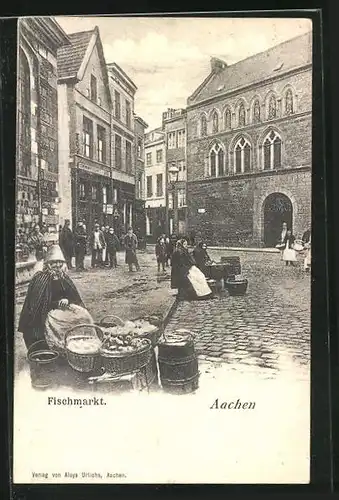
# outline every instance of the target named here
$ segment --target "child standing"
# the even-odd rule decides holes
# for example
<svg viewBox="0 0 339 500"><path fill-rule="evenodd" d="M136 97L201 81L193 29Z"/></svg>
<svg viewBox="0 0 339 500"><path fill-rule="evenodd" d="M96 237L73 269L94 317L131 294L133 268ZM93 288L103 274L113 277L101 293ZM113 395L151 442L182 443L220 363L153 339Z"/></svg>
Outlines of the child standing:
<svg viewBox="0 0 339 500"><path fill-rule="evenodd" d="M155 252L157 260L158 268L158 272L160 272L160 268L162 265L162 271L165 272L165 267L167 255L167 250L164 237L160 237L157 241L155 248Z"/></svg>

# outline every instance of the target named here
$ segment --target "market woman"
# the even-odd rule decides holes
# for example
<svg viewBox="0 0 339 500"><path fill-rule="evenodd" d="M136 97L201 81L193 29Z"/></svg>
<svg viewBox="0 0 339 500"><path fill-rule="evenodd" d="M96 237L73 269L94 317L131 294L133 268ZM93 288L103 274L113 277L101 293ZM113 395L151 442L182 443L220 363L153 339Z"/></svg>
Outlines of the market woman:
<svg viewBox="0 0 339 500"><path fill-rule="evenodd" d="M178 298L181 300L207 299L212 297L212 292L207 283L204 275L196 266L193 256L189 254L187 241L185 239L181 239L177 242L175 251L173 252L171 264L172 265L171 276L171 288L178 289Z"/></svg>
<svg viewBox="0 0 339 500"><path fill-rule="evenodd" d="M67 330L76 324L82 323L93 324L93 320L86 309L78 292L73 282L65 271L65 259L59 246L54 244L47 253L43 270L36 273L30 282L19 320L18 330L22 333L27 350L35 342L45 340L50 345L62 348L64 344L64 335Z"/></svg>
<svg viewBox="0 0 339 500"><path fill-rule="evenodd" d="M203 273L206 277L209 275L209 270L207 266L212 262L212 261L207 252L207 247L206 243L203 242L199 242L197 246L194 248L193 253L194 258L197 266Z"/></svg>

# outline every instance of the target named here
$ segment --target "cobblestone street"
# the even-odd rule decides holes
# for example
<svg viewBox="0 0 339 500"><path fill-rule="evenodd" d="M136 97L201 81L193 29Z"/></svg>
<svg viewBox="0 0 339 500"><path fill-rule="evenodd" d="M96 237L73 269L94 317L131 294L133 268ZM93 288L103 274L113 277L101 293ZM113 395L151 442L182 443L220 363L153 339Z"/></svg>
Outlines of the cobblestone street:
<svg viewBox="0 0 339 500"><path fill-rule="evenodd" d="M180 302L177 309L167 327L166 332L172 331L178 328L188 328L195 336L197 353L204 357L233 364L249 365L267 371L273 375L279 370L298 368L299 376L308 376L310 357L310 279L303 271L301 262L295 267L285 267L278 254L250 252L237 252L241 260L243 274L249 281L247 295L240 297L232 297L226 292L224 296L212 301ZM211 257L217 260L219 255L232 255L232 252L210 251Z"/></svg>

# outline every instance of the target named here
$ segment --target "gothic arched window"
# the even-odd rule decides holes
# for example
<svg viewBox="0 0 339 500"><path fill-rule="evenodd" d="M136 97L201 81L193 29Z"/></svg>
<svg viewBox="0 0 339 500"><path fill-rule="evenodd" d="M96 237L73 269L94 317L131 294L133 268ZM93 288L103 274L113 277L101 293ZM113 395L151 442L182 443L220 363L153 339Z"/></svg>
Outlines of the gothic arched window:
<svg viewBox="0 0 339 500"><path fill-rule="evenodd" d="M263 145L263 166L264 170L268 170L281 168L281 147L282 143L281 138L275 131L270 131L265 138Z"/></svg>
<svg viewBox="0 0 339 500"><path fill-rule="evenodd" d="M239 127L245 126L246 121L245 114L245 108L244 103L242 103L239 105L238 116L238 123Z"/></svg>
<svg viewBox="0 0 339 500"><path fill-rule="evenodd" d="M293 96L291 88L286 91L285 98L285 114L288 115L293 113Z"/></svg>
<svg viewBox="0 0 339 500"><path fill-rule="evenodd" d="M260 105L259 100L256 100L253 107L253 123L255 124L260 123Z"/></svg>
<svg viewBox="0 0 339 500"><path fill-rule="evenodd" d="M227 130L231 129L231 112L229 108L227 108L225 112L225 129Z"/></svg>
<svg viewBox="0 0 339 500"><path fill-rule="evenodd" d="M207 120L205 115L202 115L201 120L201 136L206 136L207 134Z"/></svg>
<svg viewBox="0 0 339 500"><path fill-rule="evenodd" d="M235 173L239 173L246 172L250 171L251 167L251 146L247 139L241 137L237 142L234 149L234 155L235 159L234 164L234 169Z"/></svg>
<svg viewBox="0 0 339 500"><path fill-rule="evenodd" d="M219 129L219 122L218 115L216 111L215 110L212 116L212 132L214 133L218 133Z"/></svg>
<svg viewBox="0 0 339 500"><path fill-rule="evenodd" d="M215 143L211 149L209 155L209 171L210 177L219 177L225 175L225 165L224 167L225 158L224 151L222 147L219 143Z"/></svg>
<svg viewBox="0 0 339 500"><path fill-rule="evenodd" d="M268 118L269 119L274 119L276 118L277 110L276 99L274 95L271 95L270 99L269 99Z"/></svg>
<svg viewBox="0 0 339 500"><path fill-rule="evenodd" d="M19 173L25 176L29 176L31 161L31 84L31 80L29 64L26 56L23 50L20 48L19 59L19 83L20 101L18 122L19 126L18 129L19 135L18 139L19 149Z"/></svg>

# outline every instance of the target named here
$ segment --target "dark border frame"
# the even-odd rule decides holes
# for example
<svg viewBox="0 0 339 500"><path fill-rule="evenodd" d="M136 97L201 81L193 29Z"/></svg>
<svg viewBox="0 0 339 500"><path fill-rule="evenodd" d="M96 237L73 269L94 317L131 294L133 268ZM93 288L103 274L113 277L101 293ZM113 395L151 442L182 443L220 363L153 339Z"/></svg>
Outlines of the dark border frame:
<svg viewBox="0 0 339 500"><path fill-rule="evenodd" d="M217 12L200 14L202 10L196 9L200 16L222 16L237 17L242 14L251 17L307 17L313 20L314 43L313 48L313 174L312 185L313 223L312 230L314 237L312 280L312 348L311 401L312 408L311 485L79 485L14 485L8 492L16 499L52 499L67 495L74 499L123 497L127 492L146 493L151 496L159 495L172 495L184 497L198 492L208 496L217 497L226 493L269 493L316 492L329 493L333 487L332 433L330 394L329 336L330 332L330 307L333 303L329 297L329 281L334 268L330 256L330 242L326 223L331 208L330 197L332 176L329 164L331 159L328 155L325 162L325 139L329 140L325 124L324 84L329 85L329 46L324 34L328 28L328 12L320 10L307 11L299 10L262 12L250 6L252 12ZM5 383L4 403L1 407L6 426L2 426L2 430L11 430L3 434L3 447L6 460L10 459L10 468L1 470L9 477L12 459L12 402L13 368L14 250L15 175L16 60L16 18L0 20L0 79L3 96L0 106L2 117L0 124L3 211L0 238L4 246L1 270L4 277L4 299L1 304L7 338L1 339L0 352L3 359L0 367L4 372L0 380ZM32 11L32 6L25 5L26 13L18 11L20 15L49 15L42 12ZM331 105L327 100L325 109L328 115ZM164 15L159 8L151 10L159 15ZM181 10L171 8L172 15ZM193 10L186 16L196 15ZM335 324L331 315L331 328ZM58 14L69 15L65 10Z"/></svg>

